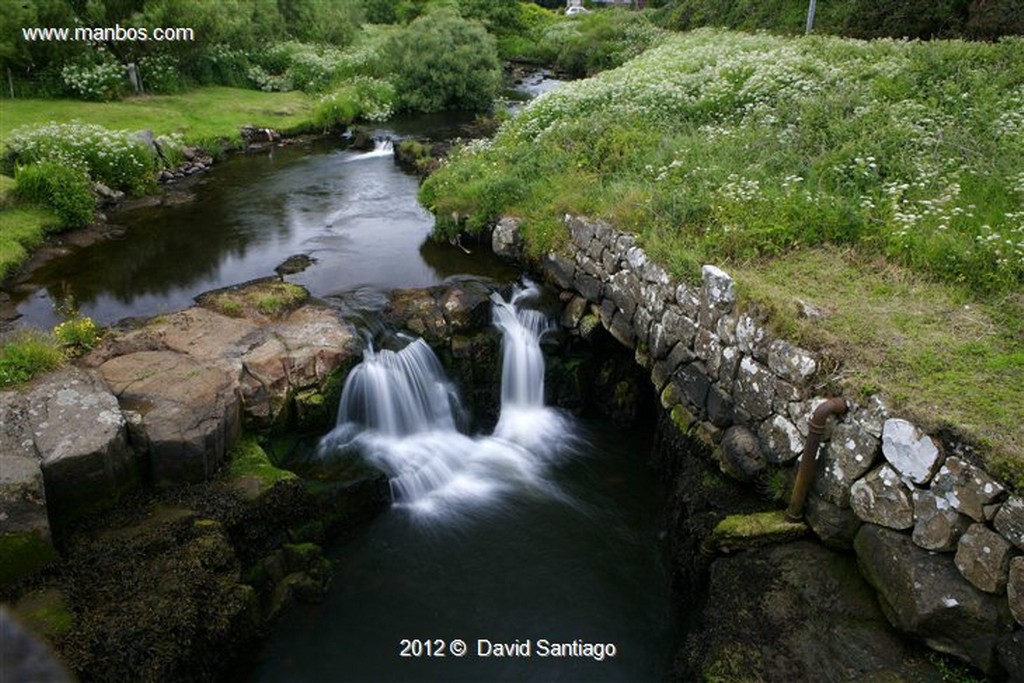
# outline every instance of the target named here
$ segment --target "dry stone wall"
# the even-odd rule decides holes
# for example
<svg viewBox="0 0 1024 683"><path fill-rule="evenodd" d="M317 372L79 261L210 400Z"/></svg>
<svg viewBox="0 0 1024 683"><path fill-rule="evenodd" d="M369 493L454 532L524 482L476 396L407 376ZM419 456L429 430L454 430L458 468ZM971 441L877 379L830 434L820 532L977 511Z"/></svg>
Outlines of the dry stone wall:
<svg viewBox="0 0 1024 683"><path fill-rule="evenodd" d="M806 522L825 544L855 549L863 574L875 587L890 622L939 650L956 655L989 673L1024 677L1020 670L1024 595L1024 497L1009 494L1003 485L971 461L970 447L944 443L908 421L891 414L879 396L861 404L848 400L849 413L830 424L819 451L816 479L806 507ZM704 266L699 287L676 282L628 236L604 222L566 215L570 241L565 251L548 253L534 265L550 283L569 293L561 322L574 334L589 335L598 323L623 345L635 350L636 362L647 369L662 406L679 428L709 445L723 473L742 481L752 481L771 467L791 467L804 448L809 417L823 398L817 395L822 361L816 354L772 335L759 319L737 307L734 283L729 275L713 265ZM521 261L524 257L517 221L506 217L494 229L491 246L498 255Z"/></svg>

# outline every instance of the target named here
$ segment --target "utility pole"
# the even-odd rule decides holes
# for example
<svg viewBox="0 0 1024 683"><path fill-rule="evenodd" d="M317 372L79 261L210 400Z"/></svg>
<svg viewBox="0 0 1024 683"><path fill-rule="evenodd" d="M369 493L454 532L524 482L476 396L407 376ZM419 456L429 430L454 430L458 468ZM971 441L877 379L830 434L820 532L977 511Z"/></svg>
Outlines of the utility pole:
<svg viewBox="0 0 1024 683"><path fill-rule="evenodd" d="M808 10L806 26L805 35L810 35L813 29L816 6L816 0L810 0Z"/></svg>

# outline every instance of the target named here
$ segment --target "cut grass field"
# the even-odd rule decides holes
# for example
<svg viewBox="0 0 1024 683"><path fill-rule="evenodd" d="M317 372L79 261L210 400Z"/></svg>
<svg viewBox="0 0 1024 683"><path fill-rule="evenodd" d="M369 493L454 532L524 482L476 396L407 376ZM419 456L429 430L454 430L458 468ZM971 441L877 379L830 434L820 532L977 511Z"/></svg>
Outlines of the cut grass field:
<svg viewBox="0 0 1024 683"><path fill-rule="evenodd" d="M674 36L624 66L545 94L502 127L493 141L469 143L423 184L420 198L435 214L440 235L479 231L506 214L519 216L529 251L537 256L567 240L562 216L568 212L599 217L635 234L648 253L680 280L697 281L702 263L718 264L737 279L745 305L765 308L778 331L838 360L834 377L848 395L880 394L900 413L934 429L952 427L981 443L995 468L1024 491L1024 180L1024 41L998 43L858 41L819 37L797 39L712 30ZM794 315L797 297L832 313L812 326Z"/></svg>
<svg viewBox="0 0 1024 683"><path fill-rule="evenodd" d="M150 129L157 135L180 134L186 142L199 142L219 139L238 140L240 128L247 124L293 133L309 130L313 102L302 92L271 93L246 89L222 87L206 87L178 95L144 96L103 103L72 100L40 100L24 99L4 100L0 120L0 141L18 127L42 124L51 121L62 123L74 120L102 125L111 129L139 130Z"/></svg>

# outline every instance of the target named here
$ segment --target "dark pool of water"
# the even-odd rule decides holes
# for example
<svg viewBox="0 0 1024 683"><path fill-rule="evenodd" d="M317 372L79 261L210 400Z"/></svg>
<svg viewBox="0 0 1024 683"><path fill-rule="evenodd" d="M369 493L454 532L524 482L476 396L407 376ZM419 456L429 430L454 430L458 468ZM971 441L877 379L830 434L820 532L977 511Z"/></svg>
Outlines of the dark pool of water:
<svg viewBox="0 0 1024 683"><path fill-rule="evenodd" d="M128 316L149 315L190 306L194 297L204 291L275 274L273 269L291 254L307 254L318 260L310 269L287 279L307 286L316 296L329 296L356 289L378 291L435 284L453 274L469 273L508 279L515 275L484 247L469 255L456 247L428 241L434 218L416 203L417 179L396 167L390 154L368 154L346 150L343 141L320 139L266 153L234 155L210 171L182 183L191 200L179 205L119 211L111 216L111 223L127 228L123 238L96 243L51 261L31 274L14 295L23 324L50 326L62 320L55 307L73 302L80 312L106 324ZM395 122L393 129L400 133L446 133L450 120Z"/></svg>
<svg viewBox="0 0 1024 683"><path fill-rule="evenodd" d="M585 439L576 456L553 473L553 481L564 496L524 490L449 520L420 518L394 507L356 537L330 552L338 570L325 604L297 606L285 615L247 680L263 682L346 681L655 681L663 679L672 638L669 587L659 548L660 492L645 464L650 444L642 435L624 435L603 425L582 425ZM615 644L616 655L597 662L592 658L540 657L539 640ZM484 657L477 655L479 641L532 643L530 657ZM445 657L401 657L403 639L445 643ZM457 658L450 653L452 639L464 640L469 652Z"/></svg>

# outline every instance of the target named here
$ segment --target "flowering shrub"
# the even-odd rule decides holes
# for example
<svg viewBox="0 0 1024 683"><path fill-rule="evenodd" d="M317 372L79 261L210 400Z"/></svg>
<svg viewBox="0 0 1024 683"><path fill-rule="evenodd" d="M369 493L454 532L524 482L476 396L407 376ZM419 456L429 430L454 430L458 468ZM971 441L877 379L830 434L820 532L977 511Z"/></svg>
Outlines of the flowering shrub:
<svg viewBox="0 0 1024 683"><path fill-rule="evenodd" d="M151 93L166 94L182 92L185 87L181 74L180 65L177 59L167 55L154 55L143 57L137 62L144 89Z"/></svg>
<svg viewBox="0 0 1024 683"><path fill-rule="evenodd" d="M69 355L77 355L94 347L98 341L100 336L99 331L95 323L90 317L76 315L54 327L53 332L56 338L63 346Z"/></svg>
<svg viewBox="0 0 1024 683"><path fill-rule="evenodd" d="M41 126L19 128L10 133L6 141L6 149L2 166L9 173L14 167L50 161L72 164L85 170L90 178L114 188L140 194L154 183L155 161L149 148L131 132L110 130L98 125L75 122L59 124L52 122Z"/></svg>
<svg viewBox="0 0 1024 683"><path fill-rule="evenodd" d="M826 243L854 245L866 253L886 255L936 277L987 291L1014 291L1024 284L1024 72L1019 67L1022 41L1008 40L994 45L951 42L856 41L819 37L797 39L702 30L667 40L621 67L542 95L502 128L491 147L459 155L424 183L421 198L437 214L440 231L483 226L505 211L520 214L538 225L568 210L604 214L647 236L652 250L680 263L778 254L790 249ZM497 192L512 180L521 184L517 192Z"/></svg>
<svg viewBox="0 0 1024 683"><path fill-rule="evenodd" d="M358 119L377 122L386 120L391 116L396 96L395 88L387 81L360 76L352 79L332 93L321 98L314 111L313 121L324 129L340 124L348 124Z"/></svg>
<svg viewBox="0 0 1024 683"><path fill-rule="evenodd" d="M61 71L61 76L67 90L74 96L84 100L101 101L108 101L118 99L127 91L125 67L115 62L105 61L98 64L66 64Z"/></svg>

